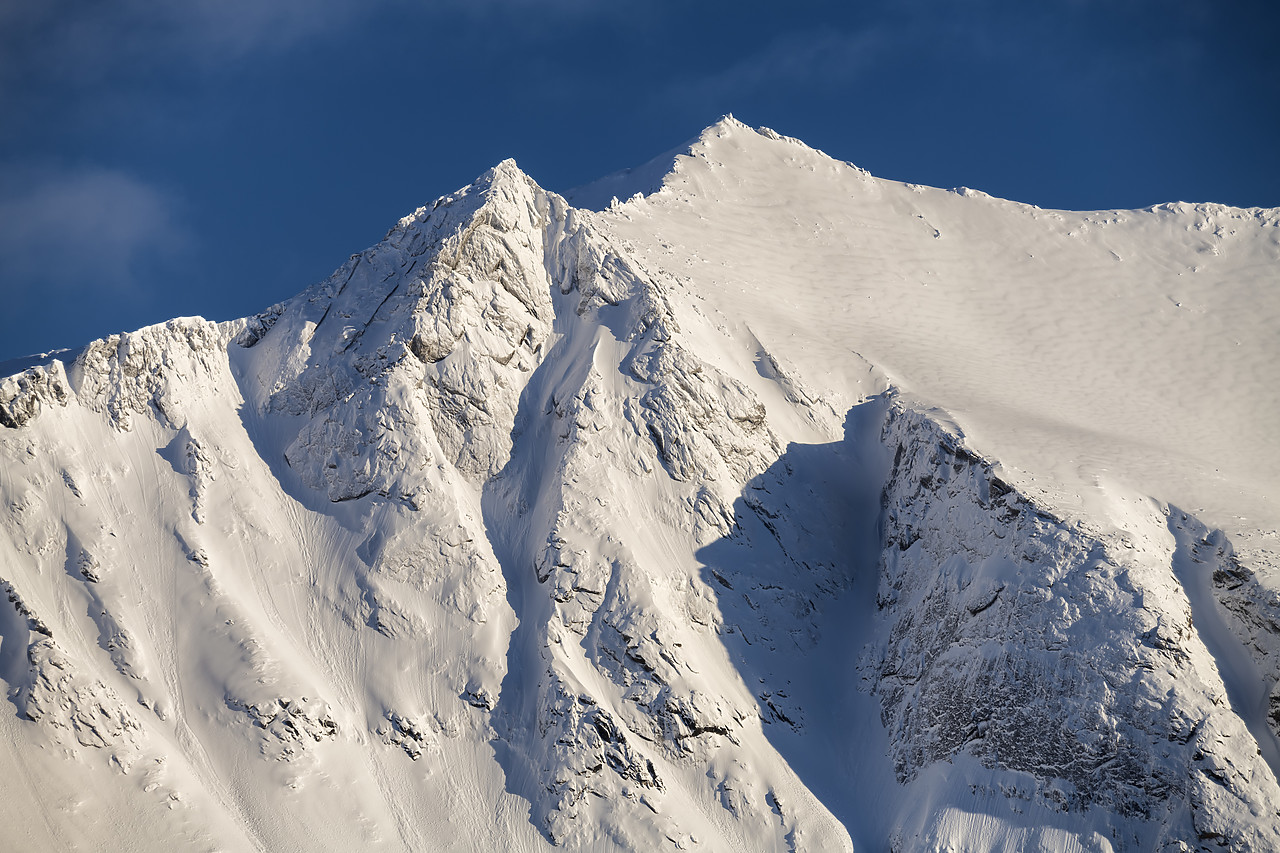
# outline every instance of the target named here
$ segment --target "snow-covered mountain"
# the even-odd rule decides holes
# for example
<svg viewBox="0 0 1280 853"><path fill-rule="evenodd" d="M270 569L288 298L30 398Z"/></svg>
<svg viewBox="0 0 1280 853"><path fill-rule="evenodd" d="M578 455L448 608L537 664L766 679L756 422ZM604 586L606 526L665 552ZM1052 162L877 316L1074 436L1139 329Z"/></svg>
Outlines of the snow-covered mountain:
<svg viewBox="0 0 1280 853"><path fill-rule="evenodd" d="M0 386L0 671L9 699L0 718L0 849L9 850L886 850L1280 850L1280 446L1280 211L1176 203L1139 211L1066 212L882 180L773 132L726 119L674 154L559 197L507 162L410 216L320 284L254 317L222 324L185 317L32 362Z"/></svg>

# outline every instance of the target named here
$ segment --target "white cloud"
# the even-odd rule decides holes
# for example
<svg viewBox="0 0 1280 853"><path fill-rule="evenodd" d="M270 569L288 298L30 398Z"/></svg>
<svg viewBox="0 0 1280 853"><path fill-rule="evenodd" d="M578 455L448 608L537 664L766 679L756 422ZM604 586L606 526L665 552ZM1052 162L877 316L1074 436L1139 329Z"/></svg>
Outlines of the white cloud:
<svg viewBox="0 0 1280 853"><path fill-rule="evenodd" d="M38 286L63 296L87 289L126 292L133 290L137 266L155 258L170 258L190 245L190 239L177 222L174 202L166 193L122 172L105 169L52 170L39 169L22 172L11 168L0 174L0 185L6 189L0 196L0 295L6 296Z"/></svg>

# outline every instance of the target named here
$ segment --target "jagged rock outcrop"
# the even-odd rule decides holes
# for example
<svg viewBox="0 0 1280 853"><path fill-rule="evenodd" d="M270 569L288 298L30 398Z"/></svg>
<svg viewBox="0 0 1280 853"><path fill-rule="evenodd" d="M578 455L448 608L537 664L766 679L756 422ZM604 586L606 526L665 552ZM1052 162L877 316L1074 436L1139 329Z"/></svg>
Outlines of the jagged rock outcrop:
<svg viewBox="0 0 1280 853"><path fill-rule="evenodd" d="M27 719L45 726L57 743L71 738L84 747L115 749L114 761L127 771L141 728L137 720L124 707L117 694L99 680L81 674L54 640L46 637L37 640L28 648L27 659L31 666L30 681L19 694L18 703Z"/></svg>
<svg viewBox="0 0 1280 853"><path fill-rule="evenodd" d="M106 750L115 767L126 773L136 757L144 734L139 722L125 707L117 693L74 661L57 643L50 628L23 599L10 582L0 580L0 587L7 591L8 606L20 618L17 626L7 619L0 619L0 624L8 623L11 627L3 635L4 644L25 643L25 676L19 684L11 683L12 699L22 717L39 725L53 743Z"/></svg>
<svg viewBox="0 0 1280 853"><path fill-rule="evenodd" d="M251 703L243 700L228 699L228 708L244 713L256 728L263 730L261 737L261 753L280 761L288 761L296 758L309 742L319 742L323 739L335 737L338 733L338 725L328 714L323 703L304 696L295 701L284 697Z"/></svg>
<svg viewBox="0 0 1280 853"><path fill-rule="evenodd" d="M177 429L185 424L184 406L192 400L182 393L184 389L207 391L210 385L217 387L216 379L226 363L225 348L239 324L217 324L198 318L181 318L124 335L115 335L87 345L68 369L68 381L80 405L105 414L113 426L124 431L131 429L134 417L141 414L159 418L165 425Z"/></svg>
<svg viewBox="0 0 1280 853"><path fill-rule="evenodd" d="M81 674L52 638L44 637L32 643L27 651L30 668L29 683L20 691L17 702L26 718L42 725L58 743L70 739L82 746L116 750L112 759L126 771L141 731L139 723L123 705L117 694L97 679Z"/></svg>
<svg viewBox="0 0 1280 853"><path fill-rule="evenodd" d="M1225 622L1257 667L1256 679L1260 690L1269 687L1266 697L1266 715L1268 727L1280 738L1280 594L1267 589L1259 580L1258 573L1244 565L1236 555L1228 537L1221 530L1211 530L1192 515L1171 506L1169 524L1194 571L1202 576L1207 575L1214 599L1221 605Z"/></svg>
<svg viewBox="0 0 1280 853"><path fill-rule="evenodd" d="M62 362L55 360L48 365L37 365L18 375L0 379L0 427L19 428L38 415L43 408L50 405L65 406L72 395Z"/></svg>
<svg viewBox="0 0 1280 853"><path fill-rule="evenodd" d="M1280 788L1256 750L1237 751L1228 746L1251 738L1243 723L1225 704L1221 678L1192 625L1192 609L1172 572L1173 542L1154 538L1139 552L1126 535L1106 534L1060 519L1004 482L952 432L920 413L898 405L890 409L883 436L895 459L884 492L885 547L878 601L885 628L869 663L899 780L910 781L926 766L962 755L974 756L986 766L1031 774L1037 781L1026 797L1065 813L1099 807L1109 814L1138 821L1141 829L1114 828L1118 842L1139 850L1152 843L1213 839L1231 849L1266 850L1279 844Z"/></svg>
<svg viewBox="0 0 1280 853"><path fill-rule="evenodd" d="M524 381L542 357L552 318L551 289L544 266L544 238L552 213L546 194L507 160L462 191L401 220L376 247L353 257L327 281L272 312L269 329L241 338L241 345L267 349L271 355L257 357L267 410L307 415L309 420L284 455L310 487L326 489L332 501L349 500L374 492L415 503L417 494L407 485L434 461L433 444L444 459L473 480L498 472L509 456L511 427Z"/></svg>

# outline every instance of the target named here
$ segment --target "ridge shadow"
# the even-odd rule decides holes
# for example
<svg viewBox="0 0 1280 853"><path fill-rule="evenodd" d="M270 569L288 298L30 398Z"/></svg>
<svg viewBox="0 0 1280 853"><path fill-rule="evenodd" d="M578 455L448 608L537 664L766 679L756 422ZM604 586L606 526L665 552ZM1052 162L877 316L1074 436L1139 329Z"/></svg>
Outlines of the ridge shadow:
<svg viewBox="0 0 1280 853"><path fill-rule="evenodd" d="M843 439L825 444L791 444L773 465L747 483L733 506L735 529L696 552L706 584L715 591L723 620L722 641L745 684L754 692L766 738L810 791L848 831L856 849L883 847L889 835L888 810L877 805L897 786L876 698L860 688L859 659L873 634L882 539L881 494L893 460L880 439L890 400L881 394L856 405L846 413Z"/></svg>

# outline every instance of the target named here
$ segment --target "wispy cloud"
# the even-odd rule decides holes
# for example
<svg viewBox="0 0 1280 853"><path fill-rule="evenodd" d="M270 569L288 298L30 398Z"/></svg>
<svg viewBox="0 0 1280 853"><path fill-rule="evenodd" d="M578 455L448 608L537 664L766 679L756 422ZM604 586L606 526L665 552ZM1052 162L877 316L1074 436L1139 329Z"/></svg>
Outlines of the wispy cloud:
<svg viewBox="0 0 1280 853"><path fill-rule="evenodd" d="M63 298L88 290L129 294L134 286L137 265L158 258L172 258L191 245L191 239L178 222L174 200L161 190L124 173L106 169L55 170L44 168L21 172L9 167L0 176L0 296L15 296L39 288Z"/></svg>
<svg viewBox="0 0 1280 853"><path fill-rule="evenodd" d="M889 43L886 33L877 27L853 32L825 30L789 33L779 37L762 49L715 73L679 83L679 92L663 92L662 98L679 97L687 101L720 101L737 95L798 86L843 86L872 65Z"/></svg>
<svg viewBox="0 0 1280 853"><path fill-rule="evenodd" d="M40 3L0 0L0 80L11 86L34 80L79 84L96 82L131 67L147 67L172 63L204 65L236 59L254 50L280 50L308 37L339 28L364 11L393 0L181 0L117 0L105 3L82 0L46 0Z"/></svg>
<svg viewBox="0 0 1280 853"><path fill-rule="evenodd" d="M590 0L434 0L424 3L411 0L112 0L106 3L99 0L0 0L0 90L25 83L23 78L60 79L74 83L93 82L122 68L175 63L207 69L257 53L278 52L314 37L353 27L364 17L384 11L420 18L445 13L497 20L494 16L511 13L544 17L611 14L630 2L600 4Z"/></svg>

